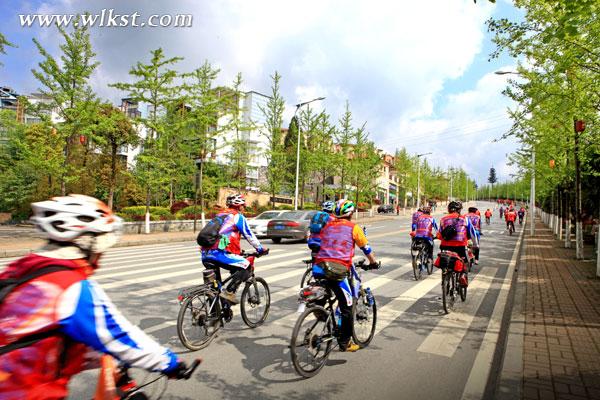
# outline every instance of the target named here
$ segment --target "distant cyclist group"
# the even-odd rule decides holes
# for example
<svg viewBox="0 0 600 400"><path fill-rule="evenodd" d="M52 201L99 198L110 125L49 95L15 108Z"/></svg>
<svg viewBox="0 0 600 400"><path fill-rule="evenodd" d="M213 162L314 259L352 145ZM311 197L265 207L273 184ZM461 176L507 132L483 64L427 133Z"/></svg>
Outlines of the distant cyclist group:
<svg viewBox="0 0 600 400"><path fill-rule="evenodd" d="M70 195L32 204L32 221L48 241L44 247L10 264L0 275L0 399L66 399L71 377L89 366L89 349L112 356L126 365L161 373L172 379L189 378L189 368L173 351L160 345L132 324L119 312L103 290L90 278L98 268L101 256L119 241L123 222L101 201L84 195ZM359 270L380 269L363 229L351 220L357 206L349 199L323 202L322 209L312 217L308 245L311 252L312 277L300 295L304 303L317 311L317 321L329 323L329 333L316 341L315 336L292 338L293 343L309 347L312 356L325 347L324 360L329 353L334 337L341 351L354 352L369 342L374 333L376 304L370 289L362 285ZM482 233L480 211L473 206L463 215L461 201L451 201L448 205L448 213L436 221L429 206L421 208L412 216L411 226L412 246L422 246L427 263L443 268L445 262L456 271L456 284L466 289L468 282L467 268L457 269L456 264L479 263L479 250ZM246 202L242 195L234 194L226 198L227 209L217 215L200 231L197 240L201 248L202 263L220 277L219 269L230 271L229 285L222 290L202 293L217 293L223 304L232 306L238 303L236 290L254 274L253 258L242 252L240 239L245 238L260 256L269 252L254 235L243 213ZM516 212L512 206L499 211L509 227L518 218L522 223L524 208ZM195 326L208 325L210 317L196 311L192 313ZM372 326L366 340L357 335L355 323ZM359 247L368 262L353 263L355 247ZM309 376L323 366L322 362L312 370L297 369L303 376ZM242 300L254 305L260 300L243 292ZM434 242L440 240L440 253L434 263ZM493 214L488 208L484 214L488 225ZM300 362L293 348L294 366ZM331 305L336 301L335 314Z"/></svg>

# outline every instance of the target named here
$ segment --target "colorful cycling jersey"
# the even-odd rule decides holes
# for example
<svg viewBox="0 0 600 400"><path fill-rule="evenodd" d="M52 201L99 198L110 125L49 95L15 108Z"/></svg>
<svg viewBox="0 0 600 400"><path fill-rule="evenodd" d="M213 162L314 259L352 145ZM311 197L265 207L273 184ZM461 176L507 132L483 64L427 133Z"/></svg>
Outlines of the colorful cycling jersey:
<svg viewBox="0 0 600 400"><path fill-rule="evenodd" d="M262 247L261 244L249 227L247 220L243 215L236 210L230 209L217 215L222 216L227 216L219 231L221 238L215 245L211 247L211 251L216 249L239 255L241 253L240 238L242 236L258 251L262 251Z"/></svg>
<svg viewBox="0 0 600 400"><path fill-rule="evenodd" d="M456 246L461 247L467 245L468 239L476 237L476 232L469 219L456 213L452 213L445 216L441 219L438 233L438 237L441 241L440 246ZM442 237L441 233L447 226L454 226L456 233L454 237L447 240Z"/></svg>
<svg viewBox="0 0 600 400"><path fill-rule="evenodd" d="M357 225L345 219L334 218L329 220L321 231L321 246L315 258L315 263L326 261L334 261L345 265L350 268L354 254L354 248L356 244L360 248L366 256L372 252L367 239L362 229Z"/></svg>
<svg viewBox="0 0 600 400"><path fill-rule="evenodd" d="M430 215L426 214L422 214L417 220L416 224L415 237L418 238L424 238L433 239L434 235L433 234L434 227L437 233L438 227L437 223L434 218Z"/></svg>
<svg viewBox="0 0 600 400"><path fill-rule="evenodd" d="M413 232L416 228L416 224L418 219L423 213L421 211L416 211L412 216L411 229Z"/></svg>
<svg viewBox="0 0 600 400"><path fill-rule="evenodd" d="M505 214L505 219L508 223L508 221L514 222L516 219L516 217L517 215L515 211L507 211Z"/></svg>
<svg viewBox="0 0 600 400"><path fill-rule="evenodd" d="M518 212L518 214L519 218L523 218L525 214L525 210L524 209L520 209Z"/></svg>
<svg viewBox="0 0 600 400"><path fill-rule="evenodd" d="M69 379L82 370L85 356L92 349L108 354L135 367L161 372L168 372L176 367L178 357L169 350L161 346L128 321L119 313L101 288L86 277L93 269L83 260L62 260L31 254L10 264L1 275L0 279L20 277L39 269L52 265L68 266L71 270L50 273L34 279L17 287L5 298L0 307L0 347L30 335L52 329L58 329L59 335L49 337L24 348L17 349L0 356L0 398L4 400L21 399L62 399L67 397Z"/></svg>
<svg viewBox="0 0 600 400"><path fill-rule="evenodd" d="M492 212L489 210L488 209L485 213L485 217L488 218L490 218L492 216Z"/></svg>
<svg viewBox="0 0 600 400"><path fill-rule="evenodd" d="M469 213L465 215L470 221L474 228L475 229L479 232L481 231L481 216L475 213Z"/></svg>

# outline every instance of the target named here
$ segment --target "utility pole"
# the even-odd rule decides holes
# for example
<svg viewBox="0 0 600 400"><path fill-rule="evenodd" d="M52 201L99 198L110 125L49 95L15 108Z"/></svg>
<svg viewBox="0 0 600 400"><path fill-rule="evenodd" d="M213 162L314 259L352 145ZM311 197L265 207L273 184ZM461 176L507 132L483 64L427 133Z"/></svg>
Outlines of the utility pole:
<svg viewBox="0 0 600 400"><path fill-rule="evenodd" d="M535 232L535 149L533 149L532 154L532 167L531 174L530 197L530 208L529 212L530 224L530 236L534 236Z"/></svg>

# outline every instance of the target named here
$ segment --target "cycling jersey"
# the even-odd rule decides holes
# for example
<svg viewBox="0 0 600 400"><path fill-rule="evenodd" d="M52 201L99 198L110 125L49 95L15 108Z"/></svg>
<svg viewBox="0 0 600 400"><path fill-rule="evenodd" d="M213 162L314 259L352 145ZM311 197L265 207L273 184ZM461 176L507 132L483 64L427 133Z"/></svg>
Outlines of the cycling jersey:
<svg viewBox="0 0 600 400"><path fill-rule="evenodd" d="M436 233L438 230L438 226L434 218L430 215L426 214L422 214L416 221L416 228L414 237L419 238L425 238L433 240L433 230L435 227Z"/></svg>
<svg viewBox="0 0 600 400"><path fill-rule="evenodd" d="M71 269L47 274L31 280L19 286L10 293L0 306L0 347L17 340L44 331L56 329L57 335L46 338L26 347L12 351L0 356L0 398L4 400L21 399L64 399L68 394L68 383L71 377L82 370L86 354L92 349L108 354L135 367L161 372L169 372L177 366L177 357L169 350L161 346L128 321L120 314L101 288L94 281L87 279L94 269L82 259L60 259L47 257L37 254L31 254L10 264L1 275L0 279L18 278L45 267L53 265L65 266ZM65 248L58 250L64 253Z"/></svg>
<svg viewBox="0 0 600 400"><path fill-rule="evenodd" d="M468 239L476 236L475 230L469 219L464 216L462 216L455 212L442 217L439 228L438 237L441 241L441 246L460 247L467 247ZM454 237L446 240L442 237L441 233L446 227L451 225L455 227L456 233Z"/></svg>
<svg viewBox="0 0 600 400"><path fill-rule="evenodd" d="M423 213L421 211L416 211L412 216L411 229L413 232L416 228L416 224L418 219Z"/></svg>
<svg viewBox="0 0 600 400"><path fill-rule="evenodd" d="M517 214L513 211L509 211L505 213L505 220L508 222L514 222L516 219Z"/></svg>
<svg viewBox="0 0 600 400"><path fill-rule="evenodd" d="M368 241L362 229L357 225L346 219L341 219L335 218L329 220L321 231L321 245L315 259L315 263L327 261L337 262L345 265L349 269L352 263L352 259L354 255L354 249L355 245L359 247L365 255L370 254L372 250L368 244Z"/></svg>
<svg viewBox="0 0 600 400"><path fill-rule="evenodd" d="M485 212L485 216L486 218L490 218L492 216L492 212L488 210L488 211Z"/></svg>
<svg viewBox="0 0 600 400"><path fill-rule="evenodd" d="M479 215L475 213L468 213L467 215L466 213L466 218L468 218L471 223L476 231L480 232L481 230L481 220L480 215Z"/></svg>

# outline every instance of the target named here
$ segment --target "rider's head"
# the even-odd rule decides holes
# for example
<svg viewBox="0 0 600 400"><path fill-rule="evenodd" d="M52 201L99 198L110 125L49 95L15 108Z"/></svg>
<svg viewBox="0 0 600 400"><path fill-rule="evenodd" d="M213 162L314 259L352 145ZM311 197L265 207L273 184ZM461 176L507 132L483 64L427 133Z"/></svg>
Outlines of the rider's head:
<svg viewBox="0 0 600 400"><path fill-rule="evenodd" d="M469 207L468 210L469 213L475 213L479 210L475 207Z"/></svg>
<svg viewBox="0 0 600 400"><path fill-rule="evenodd" d="M428 215L431 214L431 207L427 206L426 207L422 207L422 209L421 209L423 213Z"/></svg>
<svg viewBox="0 0 600 400"><path fill-rule="evenodd" d="M95 198L83 195L72 194L64 197L55 197L50 200L32 203L33 216L31 219L38 230L42 232L45 237L49 242L61 245L70 244L80 248L91 259L93 255L101 254L114 245L120 237L122 226L122 219L114 214L105 203Z"/></svg>
<svg viewBox="0 0 600 400"><path fill-rule="evenodd" d="M334 212L335 206L335 202L329 200L322 203L322 211L326 212L330 214Z"/></svg>
<svg viewBox="0 0 600 400"><path fill-rule="evenodd" d="M462 209L462 203L459 201L451 201L448 205L448 212L451 213L455 212L460 213L460 212Z"/></svg>
<svg viewBox="0 0 600 400"><path fill-rule="evenodd" d="M335 206L334 213L335 217L341 218L350 219L355 210L355 205L352 201L345 199L340 199Z"/></svg>
<svg viewBox="0 0 600 400"><path fill-rule="evenodd" d="M229 195L226 199L226 205L231 208L236 209L240 209L245 206L246 202L244 196L240 194L232 194L234 195Z"/></svg>

